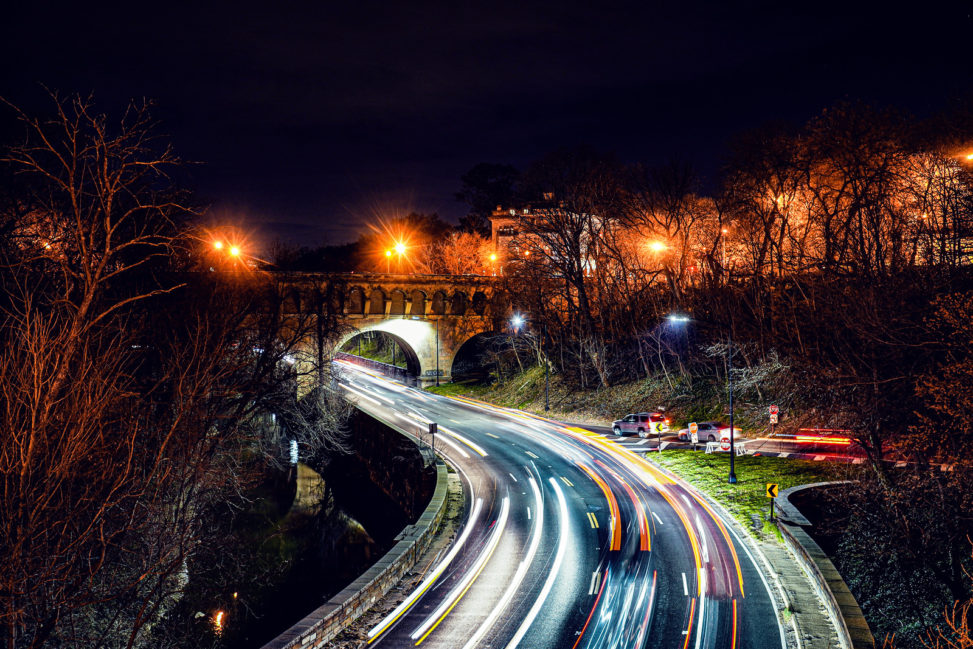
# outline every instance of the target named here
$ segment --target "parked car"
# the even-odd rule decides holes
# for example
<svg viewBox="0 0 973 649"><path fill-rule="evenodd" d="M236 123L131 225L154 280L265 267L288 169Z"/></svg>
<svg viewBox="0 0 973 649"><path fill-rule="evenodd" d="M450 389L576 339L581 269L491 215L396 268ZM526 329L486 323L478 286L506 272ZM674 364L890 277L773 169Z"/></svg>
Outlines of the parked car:
<svg viewBox="0 0 973 649"><path fill-rule="evenodd" d="M730 433L730 429L729 425L714 421L698 422L697 438L700 443L719 441L725 438L729 439ZM688 427L678 431L678 440L687 442L691 441L691 435ZM739 435L742 431L738 428L734 427L734 436Z"/></svg>
<svg viewBox="0 0 973 649"><path fill-rule="evenodd" d="M623 418L612 423L612 430L615 435L637 434L642 438L646 438L650 435L663 434L669 432L669 421L664 414L657 412L643 412L639 413L628 414Z"/></svg>

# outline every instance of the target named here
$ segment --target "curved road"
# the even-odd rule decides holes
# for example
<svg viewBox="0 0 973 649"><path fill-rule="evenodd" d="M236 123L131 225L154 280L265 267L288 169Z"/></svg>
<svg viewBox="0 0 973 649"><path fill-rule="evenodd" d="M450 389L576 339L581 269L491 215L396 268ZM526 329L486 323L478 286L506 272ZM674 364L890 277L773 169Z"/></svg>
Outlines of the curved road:
<svg viewBox="0 0 973 649"><path fill-rule="evenodd" d="M583 648L784 648L786 641L767 586L746 546L706 503L636 455L594 433L514 411L462 399L449 399L404 386L343 363L340 380L347 397L362 409L414 435L427 429L428 421L439 423L436 448L460 474L466 486L466 520L456 539L428 571L419 587L369 633L369 645L395 647L578 649Z"/></svg>

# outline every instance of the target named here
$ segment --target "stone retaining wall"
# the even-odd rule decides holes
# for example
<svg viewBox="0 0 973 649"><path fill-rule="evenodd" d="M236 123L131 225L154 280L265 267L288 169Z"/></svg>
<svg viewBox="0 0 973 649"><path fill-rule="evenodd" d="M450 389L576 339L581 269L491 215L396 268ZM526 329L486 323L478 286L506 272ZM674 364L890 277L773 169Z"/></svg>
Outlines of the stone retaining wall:
<svg viewBox="0 0 973 649"><path fill-rule="evenodd" d="M447 468L441 461L437 461L437 481L435 491L429 504L415 524L407 526L397 537L395 546L374 564L361 576L328 601L271 641L264 645L262 649L317 649L322 648L386 593L406 575L429 545L438 529L446 510L447 492Z"/></svg>
<svg viewBox="0 0 973 649"><path fill-rule="evenodd" d="M787 498L796 491L839 483L816 483L790 488L780 493L776 502L778 514L777 523L786 543L802 565L828 609L838 629L839 637L845 649L874 649L875 641L859 606L837 569L822 548L807 533L803 527L812 527L810 522Z"/></svg>

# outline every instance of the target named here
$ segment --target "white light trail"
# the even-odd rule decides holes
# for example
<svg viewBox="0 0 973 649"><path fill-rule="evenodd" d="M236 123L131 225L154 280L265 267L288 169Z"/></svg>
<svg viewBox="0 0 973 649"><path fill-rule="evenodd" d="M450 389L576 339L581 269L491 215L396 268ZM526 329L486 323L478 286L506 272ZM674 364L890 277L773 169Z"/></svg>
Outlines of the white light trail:
<svg viewBox="0 0 973 649"><path fill-rule="evenodd" d="M485 635L492 627L498 618L508 605L525 577L541 542L543 532L544 514L542 494L538 485L534 478L530 476L529 483L533 492L537 511L536 521L533 527L531 540L527 552L503 595L489 615L462 649L472 649Z"/></svg>
<svg viewBox="0 0 973 649"><path fill-rule="evenodd" d="M455 438L468 446L484 458L489 454L484 449L470 440L455 432L442 426L439 426L439 430Z"/></svg>
<svg viewBox="0 0 973 649"><path fill-rule="evenodd" d="M465 593L480 573L498 545L506 524L509 512L509 497L504 497L502 502L501 511L492 533L476 561L467 571L465 576L450 592L435 611L415 630L409 635L413 640L417 640L416 644L421 643L424 639L442 620Z"/></svg>
<svg viewBox="0 0 973 649"><path fill-rule="evenodd" d="M563 493L556 480L552 476L549 480L556 493L559 503L560 527L560 535L557 553L549 575L541 591L521 625L505 649L515 649L523 638L539 613L557 578L569 544L570 527L568 523L568 506Z"/></svg>
<svg viewBox="0 0 973 649"><path fill-rule="evenodd" d="M439 441L445 443L451 447L464 458L468 458L470 457L469 453L457 443L452 441L447 437L440 436Z"/></svg>
<svg viewBox="0 0 973 649"><path fill-rule="evenodd" d="M390 626L424 594L439 577L459 552L475 525L482 507L482 499L477 499L470 517L463 532L450 551L428 576L400 605L368 632L367 636L370 642Z"/></svg>

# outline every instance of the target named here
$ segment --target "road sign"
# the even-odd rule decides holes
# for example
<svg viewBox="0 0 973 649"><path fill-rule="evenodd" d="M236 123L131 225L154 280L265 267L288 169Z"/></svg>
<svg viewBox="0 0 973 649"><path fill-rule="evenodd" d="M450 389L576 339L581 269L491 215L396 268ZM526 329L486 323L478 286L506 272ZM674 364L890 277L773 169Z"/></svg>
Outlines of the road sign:
<svg viewBox="0 0 973 649"><path fill-rule="evenodd" d="M776 498L778 494L778 484L767 483L766 497L770 498Z"/></svg>
<svg viewBox="0 0 973 649"><path fill-rule="evenodd" d="M770 405L769 408L769 413L772 417L778 415L779 411L779 409L777 405Z"/></svg>
<svg viewBox="0 0 973 649"><path fill-rule="evenodd" d="M722 440L721 438L720 446L721 450L725 451L729 451L730 449L730 442L728 438L723 438Z"/></svg>
<svg viewBox="0 0 973 649"><path fill-rule="evenodd" d="M695 422L690 422L688 427L690 432L691 441L694 445L698 443L698 424Z"/></svg>
<svg viewBox="0 0 973 649"><path fill-rule="evenodd" d="M773 412L770 416L770 423L773 424L777 424L778 422L778 414Z"/></svg>

